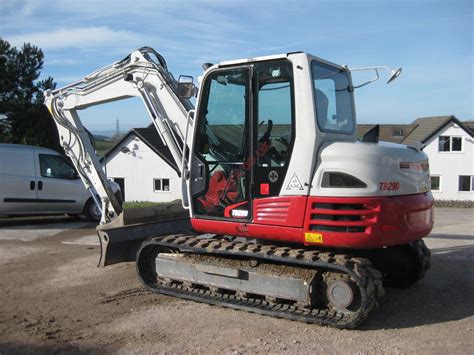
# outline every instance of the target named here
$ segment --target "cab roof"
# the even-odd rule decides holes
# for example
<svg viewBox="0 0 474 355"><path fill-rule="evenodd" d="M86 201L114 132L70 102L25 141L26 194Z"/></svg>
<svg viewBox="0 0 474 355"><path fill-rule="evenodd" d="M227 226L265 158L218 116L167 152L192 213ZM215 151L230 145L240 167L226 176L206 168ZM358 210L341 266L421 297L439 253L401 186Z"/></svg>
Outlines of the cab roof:
<svg viewBox="0 0 474 355"><path fill-rule="evenodd" d="M336 67L342 68L343 66L315 56L305 52L301 51L295 52L289 52L285 54L280 54L264 56L252 57L238 59L226 61L223 61L217 64L218 67L222 67L232 65L244 64L256 62L273 60L282 59L286 59L292 56L306 56L310 60L314 59Z"/></svg>

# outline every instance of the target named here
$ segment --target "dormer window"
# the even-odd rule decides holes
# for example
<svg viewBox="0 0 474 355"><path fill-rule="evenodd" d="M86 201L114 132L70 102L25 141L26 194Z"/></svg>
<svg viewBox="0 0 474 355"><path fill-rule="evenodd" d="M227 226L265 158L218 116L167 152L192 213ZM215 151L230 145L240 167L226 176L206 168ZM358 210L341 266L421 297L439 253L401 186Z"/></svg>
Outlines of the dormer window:
<svg viewBox="0 0 474 355"><path fill-rule="evenodd" d="M392 136L395 137L403 137L404 133L402 128L395 128L393 129L392 130Z"/></svg>

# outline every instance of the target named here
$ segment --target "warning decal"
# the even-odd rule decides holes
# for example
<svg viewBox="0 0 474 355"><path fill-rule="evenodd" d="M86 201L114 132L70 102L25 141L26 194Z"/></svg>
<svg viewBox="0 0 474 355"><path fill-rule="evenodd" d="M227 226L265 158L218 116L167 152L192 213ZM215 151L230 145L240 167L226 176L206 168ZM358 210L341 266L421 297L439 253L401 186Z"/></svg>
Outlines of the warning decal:
<svg viewBox="0 0 474 355"><path fill-rule="evenodd" d="M298 178L296 174L297 173L294 173L286 189L289 190L303 190L303 187Z"/></svg>
<svg viewBox="0 0 474 355"><path fill-rule="evenodd" d="M323 243L323 238L322 234L316 233L307 233L309 232L305 233L305 240L306 242L317 243Z"/></svg>

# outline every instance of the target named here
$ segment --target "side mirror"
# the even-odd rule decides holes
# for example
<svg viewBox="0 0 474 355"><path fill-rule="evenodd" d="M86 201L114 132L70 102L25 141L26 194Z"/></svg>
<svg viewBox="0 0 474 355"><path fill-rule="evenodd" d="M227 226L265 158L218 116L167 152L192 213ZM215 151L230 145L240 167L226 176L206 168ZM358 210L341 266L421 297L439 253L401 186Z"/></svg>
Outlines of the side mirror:
<svg viewBox="0 0 474 355"><path fill-rule="evenodd" d="M191 76L181 75L179 76L178 85L178 96L184 98L189 99L194 96L196 92L196 88L193 82L193 77Z"/></svg>
<svg viewBox="0 0 474 355"><path fill-rule="evenodd" d="M399 77L402 71L402 68L396 69L398 70L393 70L386 66L379 66L378 67L374 67L352 68L347 68L347 70L352 71L350 72L357 71L374 70L376 76L373 78L359 85L353 86L353 89L356 89L362 87L371 83L378 80L380 78L379 74L379 70L385 70L389 72L390 72L390 74L387 82L386 83L388 84L395 80L395 79Z"/></svg>
<svg viewBox="0 0 474 355"><path fill-rule="evenodd" d="M391 82L397 78L398 78L402 71L402 68L400 68L396 70L392 70L391 73L391 74L387 82L387 84Z"/></svg>

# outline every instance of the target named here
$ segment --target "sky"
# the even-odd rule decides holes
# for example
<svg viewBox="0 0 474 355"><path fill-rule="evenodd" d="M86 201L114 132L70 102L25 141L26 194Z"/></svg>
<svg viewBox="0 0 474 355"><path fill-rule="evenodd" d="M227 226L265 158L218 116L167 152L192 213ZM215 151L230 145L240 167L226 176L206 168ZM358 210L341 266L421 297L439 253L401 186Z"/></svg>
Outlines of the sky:
<svg viewBox="0 0 474 355"><path fill-rule="evenodd" d="M42 78L52 76L60 87L77 80L99 68L121 59L138 47L151 46L165 57L169 68L176 77L183 73L197 77L202 74L201 63L299 51L304 51L336 63L356 67L384 65L394 68L403 67L402 75L388 86L383 79L355 91L358 123L409 123L420 117L444 115L453 115L462 120L474 120L474 60L473 55L474 39L473 0L412 0L390 1L379 0L247 1L152 1L148 0L120 1L83 0L79 1L0 0L0 36L14 46L21 47L26 41L43 49L45 57ZM117 118L122 131L147 125L149 121L139 99L89 109L81 116L85 125L94 132L114 131ZM354 84L371 78L358 72L353 76Z"/></svg>

